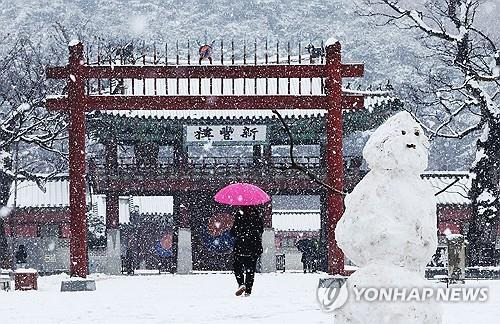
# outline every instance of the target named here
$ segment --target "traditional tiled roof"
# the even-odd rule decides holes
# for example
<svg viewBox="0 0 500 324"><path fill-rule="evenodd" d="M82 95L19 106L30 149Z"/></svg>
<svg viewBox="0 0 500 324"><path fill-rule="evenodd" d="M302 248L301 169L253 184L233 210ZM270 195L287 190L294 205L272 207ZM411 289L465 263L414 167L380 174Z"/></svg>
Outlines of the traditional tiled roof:
<svg viewBox="0 0 500 324"><path fill-rule="evenodd" d="M42 191L34 181L24 180L18 181L17 188L17 195L15 195L15 183L11 187L11 193L7 205L10 208L60 208L69 207L69 179L67 174L61 174L48 181L45 185L45 191ZM131 199L127 196L119 196L119 211L121 223L129 221L130 211L130 207L138 206L140 214L161 214L172 213L172 198L163 196L151 196L143 197L135 196ZM92 197L87 197L87 203L93 205L93 212L100 217L105 217L106 213L106 208L105 195L92 195Z"/></svg>
<svg viewBox="0 0 500 324"><path fill-rule="evenodd" d="M319 231L321 227L321 223L320 210L273 210L272 215L272 227L277 231Z"/></svg>
<svg viewBox="0 0 500 324"><path fill-rule="evenodd" d="M26 180L18 180L17 185L17 195L15 192L15 186L14 182L11 187L9 199L7 205L9 207L25 208L32 207L69 207L69 180L67 174L63 174L48 181L45 185L45 191L42 191L34 181Z"/></svg>
<svg viewBox="0 0 500 324"><path fill-rule="evenodd" d="M428 182L435 189L436 193L446 188L446 190L438 195L436 197L438 205L469 205L471 202L469 196L469 192L471 188L472 179L469 172L465 171L428 171L422 175L422 178Z"/></svg>
<svg viewBox="0 0 500 324"><path fill-rule="evenodd" d="M172 211L173 201L173 197L169 196L133 196L131 201L132 207L138 206L138 212L141 214L172 214L173 210Z"/></svg>
<svg viewBox="0 0 500 324"><path fill-rule="evenodd" d="M177 119L181 120L186 119L212 120L219 119L255 119L278 118L271 110L239 110L235 109L233 110L149 110L113 110L99 111L99 114L102 114L118 116L134 118L172 119ZM280 110L280 114L285 118L302 118L321 117L326 114L326 110L316 109L309 109L305 110L295 109L289 109L285 110Z"/></svg>
<svg viewBox="0 0 500 324"><path fill-rule="evenodd" d="M271 110L244 110L232 109L230 110L103 110L93 113L94 115L101 114L134 118L172 119L177 119L181 120L186 119L210 120L219 119L257 119L278 118ZM279 111L284 118L307 118L322 117L326 115L327 111L323 109L284 109ZM365 108L371 110L375 107L397 100L395 97L387 95L369 96L365 97Z"/></svg>
<svg viewBox="0 0 500 324"><path fill-rule="evenodd" d="M168 196L119 196L119 223L130 223L130 213L134 210L134 206L138 206L138 212L142 214L158 215L173 214L173 198ZM97 195L92 196L93 213L98 216L104 218L106 217L106 195L102 194Z"/></svg>

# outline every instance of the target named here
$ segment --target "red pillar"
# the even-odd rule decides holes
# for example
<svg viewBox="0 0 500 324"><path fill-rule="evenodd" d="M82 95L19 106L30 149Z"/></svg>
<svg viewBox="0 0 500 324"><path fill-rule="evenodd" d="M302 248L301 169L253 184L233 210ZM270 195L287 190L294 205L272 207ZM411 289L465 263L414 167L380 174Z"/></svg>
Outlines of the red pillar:
<svg viewBox="0 0 500 324"><path fill-rule="evenodd" d="M116 172L116 168L118 167L118 150L117 143L116 139L112 137L112 138L108 139L105 144L105 164L106 171L108 174L112 174Z"/></svg>
<svg viewBox="0 0 500 324"><path fill-rule="evenodd" d="M329 107L326 124L327 140L326 154L327 170L327 183L338 190L343 190L343 164L342 141L342 109L341 105L342 99L341 53L341 46L338 41L326 47L326 73L328 76L325 81L325 90L326 94L329 99ZM336 243L335 236L335 229L336 225L343 213L343 196L328 190L327 197L327 239L328 261L328 272L331 274L341 274L344 270L344 258L343 253Z"/></svg>
<svg viewBox="0 0 500 324"><path fill-rule="evenodd" d="M70 220L71 224L70 249L70 272L71 276L77 276L82 278L86 278L87 272L87 241L85 179L85 112L84 101L85 93L84 82L81 71L84 60L83 51L83 45L80 43L69 47L70 56L69 61L69 68L70 78L68 82L69 124L69 165L70 187Z"/></svg>

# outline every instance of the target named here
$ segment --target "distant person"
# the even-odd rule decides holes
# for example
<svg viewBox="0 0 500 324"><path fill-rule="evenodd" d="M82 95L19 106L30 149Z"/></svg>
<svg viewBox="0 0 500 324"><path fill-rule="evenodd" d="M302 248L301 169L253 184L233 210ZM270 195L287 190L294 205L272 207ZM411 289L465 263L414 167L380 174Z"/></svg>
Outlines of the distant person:
<svg viewBox="0 0 500 324"><path fill-rule="evenodd" d="M17 251L16 250L15 256L16 260L16 264L17 264L22 267L27 263L27 252L25 246L26 245L20 244Z"/></svg>
<svg viewBox="0 0 500 324"><path fill-rule="evenodd" d="M304 273L311 272L312 270L312 258L311 254L307 252L303 252L302 254L301 261L303 265L303 269Z"/></svg>
<svg viewBox="0 0 500 324"><path fill-rule="evenodd" d="M259 208L255 206L241 206L235 214L235 220L230 232L235 239L234 250L234 273L239 286L235 294L236 296L240 296L244 293L246 297L251 296L257 261L260 256L263 252L262 241L262 236L264 228L262 214Z"/></svg>
<svg viewBox="0 0 500 324"><path fill-rule="evenodd" d="M131 248L129 247L127 247L126 251L124 269L128 275L133 275L134 273L134 254Z"/></svg>
<svg viewBox="0 0 500 324"><path fill-rule="evenodd" d="M318 253L317 244L315 240L308 239L304 239L297 242L297 247L302 253L301 261L303 265L303 269L304 273L311 272L317 272L317 261Z"/></svg>

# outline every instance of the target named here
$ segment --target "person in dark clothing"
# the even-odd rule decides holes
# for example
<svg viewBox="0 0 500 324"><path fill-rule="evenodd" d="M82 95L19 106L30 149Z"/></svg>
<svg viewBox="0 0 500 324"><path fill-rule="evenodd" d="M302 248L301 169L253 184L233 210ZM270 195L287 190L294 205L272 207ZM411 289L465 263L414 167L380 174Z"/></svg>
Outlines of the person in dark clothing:
<svg viewBox="0 0 500 324"><path fill-rule="evenodd" d="M317 254L317 242L313 240L309 239L304 239L299 241L298 241L296 245L298 249L302 252L301 262L303 263L303 269L304 273L311 272L316 272Z"/></svg>
<svg viewBox="0 0 500 324"><path fill-rule="evenodd" d="M129 276L134 274L134 254L131 248L129 247L128 246L126 250L125 261L125 270Z"/></svg>
<svg viewBox="0 0 500 324"><path fill-rule="evenodd" d="M262 241L262 237L264 226L263 224L262 213L258 207L254 206L243 206L238 209L235 216L235 220L230 234L235 238L234 249L234 271L237 282L239 286L235 294L239 296L245 293L245 296L249 296L252 290L257 261L260 256L263 252Z"/></svg>
<svg viewBox="0 0 500 324"><path fill-rule="evenodd" d="M309 252L303 252L302 254L301 261L303 264L303 269L304 273L311 272L312 270L312 257Z"/></svg>
<svg viewBox="0 0 500 324"><path fill-rule="evenodd" d="M25 247L22 243L20 246L19 244L18 250L15 254L16 262L18 264L26 264L27 260L27 252Z"/></svg>

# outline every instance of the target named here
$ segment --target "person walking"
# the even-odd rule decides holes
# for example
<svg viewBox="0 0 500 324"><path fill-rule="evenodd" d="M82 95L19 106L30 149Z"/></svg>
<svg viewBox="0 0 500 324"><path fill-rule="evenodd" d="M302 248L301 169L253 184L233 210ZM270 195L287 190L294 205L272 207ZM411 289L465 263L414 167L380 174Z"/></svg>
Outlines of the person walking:
<svg viewBox="0 0 500 324"><path fill-rule="evenodd" d="M235 220L233 226L230 231L235 240L233 251L234 251L234 273L238 284L238 288L235 295L240 297L243 293L246 297L251 296L257 261L260 256L263 252L262 237L264 227L263 222L261 209L256 206L240 206L235 215Z"/></svg>
<svg viewBox="0 0 500 324"><path fill-rule="evenodd" d="M263 252L262 239L262 235L264 231L263 213L265 204L271 201L270 196L260 188L252 184L246 183L233 183L219 190L214 197L214 200L222 204L233 206L237 208L233 225L230 232L234 240L234 272L238 286L235 296L241 296L244 292L245 296L251 296L257 262Z"/></svg>
<svg viewBox="0 0 500 324"><path fill-rule="evenodd" d="M301 261L303 265L303 273L312 272L312 256L310 251L304 251L302 254Z"/></svg>

